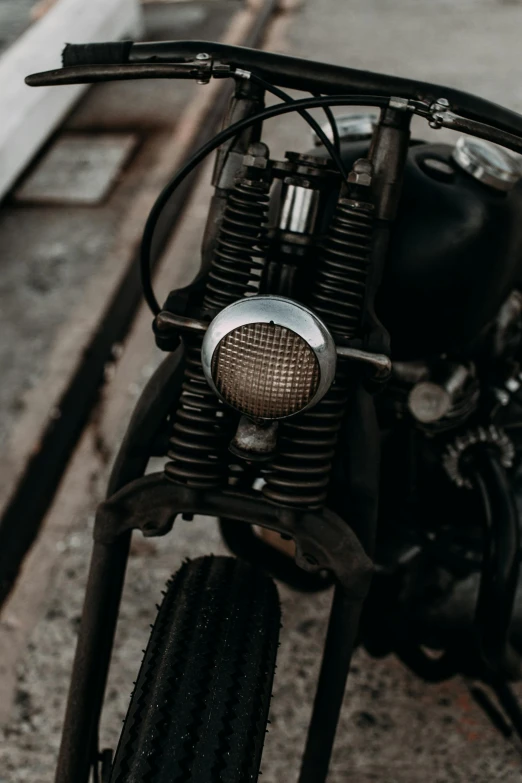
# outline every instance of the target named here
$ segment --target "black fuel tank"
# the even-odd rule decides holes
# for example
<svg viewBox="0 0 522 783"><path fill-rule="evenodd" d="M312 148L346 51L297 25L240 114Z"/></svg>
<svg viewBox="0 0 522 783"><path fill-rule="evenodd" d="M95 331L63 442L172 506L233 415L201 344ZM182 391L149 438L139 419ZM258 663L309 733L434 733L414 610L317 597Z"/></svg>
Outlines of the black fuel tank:
<svg viewBox="0 0 522 783"><path fill-rule="evenodd" d="M502 193L480 183L451 161L452 146L437 144L413 144L409 151L399 212L393 231L390 253L378 299L378 314L390 332L393 358L398 359L424 358L434 354L464 349L494 316L512 287L522 279L522 187L520 183L510 193ZM347 165L367 154L368 142L345 142L342 149ZM438 167L437 160L447 165Z"/></svg>

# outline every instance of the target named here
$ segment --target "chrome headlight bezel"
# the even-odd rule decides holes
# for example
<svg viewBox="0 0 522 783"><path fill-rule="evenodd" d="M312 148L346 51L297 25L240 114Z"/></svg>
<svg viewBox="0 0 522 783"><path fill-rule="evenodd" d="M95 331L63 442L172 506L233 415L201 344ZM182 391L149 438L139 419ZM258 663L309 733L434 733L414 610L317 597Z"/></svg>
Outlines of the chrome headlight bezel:
<svg viewBox="0 0 522 783"><path fill-rule="evenodd" d="M265 295L243 298L223 309L211 322L204 337L201 353L202 367L207 381L218 397L223 398L215 384L212 372L214 354L222 340L233 331L241 327L257 323L272 324L283 327L295 333L306 342L315 355L319 369L319 381L315 393L306 406L291 414L278 418L288 418L304 411L318 403L331 386L335 376L337 357L335 343L326 326L315 313L303 305L285 297Z"/></svg>

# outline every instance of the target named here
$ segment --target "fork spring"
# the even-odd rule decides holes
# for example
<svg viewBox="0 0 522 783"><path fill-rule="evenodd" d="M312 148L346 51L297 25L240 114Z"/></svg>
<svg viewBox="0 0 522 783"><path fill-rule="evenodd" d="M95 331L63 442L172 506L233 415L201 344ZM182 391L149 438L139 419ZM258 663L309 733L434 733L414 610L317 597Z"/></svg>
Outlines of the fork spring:
<svg viewBox="0 0 522 783"><path fill-rule="evenodd" d="M194 488L209 488L219 486L228 479L228 445L234 431L235 414L219 400L209 386L201 367L201 354L202 336L186 337L186 366L182 392L172 419L168 456L172 460L165 465L166 477ZM261 272L264 262L262 246L268 209L269 184L261 181L241 180L229 195L210 270L208 274L203 302L204 309L220 310L237 300L257 292Z"/></svg>
<svg viewBox="0 0 522 783"><path fill-rule="evenodd" d="M279 504L303 508L320 508L327 499L329 481L342 420L350 392L350 381L346 362L339 361L334 383L323 399L313 409L282 423L281 427L277 455L270 465L263 491L266 497ZM370 203L341 198L320 255L317 275L311 301L315 311L324 321L334 337L349 338L355 336L359 330L365 295L373 232L373 208Z"/></svg>

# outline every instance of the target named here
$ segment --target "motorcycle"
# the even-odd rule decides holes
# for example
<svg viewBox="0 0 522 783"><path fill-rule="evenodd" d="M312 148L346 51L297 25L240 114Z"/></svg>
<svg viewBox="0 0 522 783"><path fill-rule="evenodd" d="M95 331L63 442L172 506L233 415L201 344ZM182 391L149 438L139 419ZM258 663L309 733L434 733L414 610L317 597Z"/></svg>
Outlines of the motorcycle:
<svg viewBox="0 0 522 783"><path fill-rule="evenodd" d="M521 677L522 595L519 590L520 518L517 506L522 424L522 172L515 153L522 154L522 116L456 89L216 43L180 42L66 45L61 69L27 77L30 86L151 78L233 81L234 90L223 129L178 171L157 199L144 230L140 261L144 295L152 311L155 340L167 355L139 400L111 474L107 497L97 510L92 558L56 777L57 783L96 781L257 781L278 646L280 607L272 575L304 591L336 586L299 783L325 782L354 645L378 657L394 653L421 677L434 682L464 672L492 686L516 731L522 736L522 713L509 683ZM205 557L185 563L169 583L146 651L115 756L98 748L98 727L132 530L151 536L167 535L177 517L188 520L195 514L217 518L233 557ZM201 265L189 287L171 292L160 306L151 283L150 260L154 231L173 193L202 161L216 151L212 194L203 241ZM262 138L264 122L297 111L314 131L314 147L274 160ZM454 146L410 137L412 117L463 134ZM265 529L282 538L295 559L259 535ZM145 475L150 457L164 457L164 470ZM331 107L358 107L358 113L334 118ZM295 100L282 87L309 94ZM325 125L308 112L323 109ZM279 101L266 107L267 93Z"/></svg>

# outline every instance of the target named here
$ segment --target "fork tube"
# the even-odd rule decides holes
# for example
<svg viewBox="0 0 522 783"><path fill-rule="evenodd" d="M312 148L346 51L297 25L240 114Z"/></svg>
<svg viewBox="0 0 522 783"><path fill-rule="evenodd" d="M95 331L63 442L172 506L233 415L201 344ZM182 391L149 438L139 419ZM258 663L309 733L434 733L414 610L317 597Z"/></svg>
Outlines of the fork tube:
<svg viewBox="0 0 522 783"><path fill-rule="evenodd" d="M339 717L341 709L361 612L364 596L357 597L338 584L335 589L317 689L302 765L299 783L322 783L326 780Z"/></svg>
<svg viewBox="0 0 522 783"><path fill-rule="evenodd" d="M87 783L93 758L93 749L96 745L96 736L123 585L131 537L130 531L123 534L112 544L94 543L80 631L77 647L55 781L61 783Z"/></svg>
<svg viewBox="0 0 522 783"><path fill-rule="evenodd" d="M402 186L403 174L406 161L410 136L410 128L412 115L410 111L387 107L382 110L379 122L376 128L369 153L369 157L373 166L373 189L376 202L376 216L378 220L392 222L396 217Z"/></svg>
<svg viewBox="0 0 522 783"><path fill-rule="evenodd" d="M111 543L94 542L81 622L73 668L55 781L59 783L86 783L89 777L90 768L96 757L98 742L98 728L122 593L131 537L131 531L124 533ZM160 431L172 401L180 392L183 375L184 353L182 347L168 355L148 382L137 405L112 470L108 491L109 498L126 484L143 474L153 449L154 438Z"/></svg>
<svg viewBox="0 0 522 783"><path fill-rule="evenodd" d="M375 298L382 279L389 248L392 224L397 214L408 151L410 136L411 112L387 107L382 110L379 122L375 130L369 154L373 169L372 182L372 190L375 206L375 222L373 232L373 243L367 282L362 327L367 334L367 350L390 354L389 335L375 312Z"/></svg>

